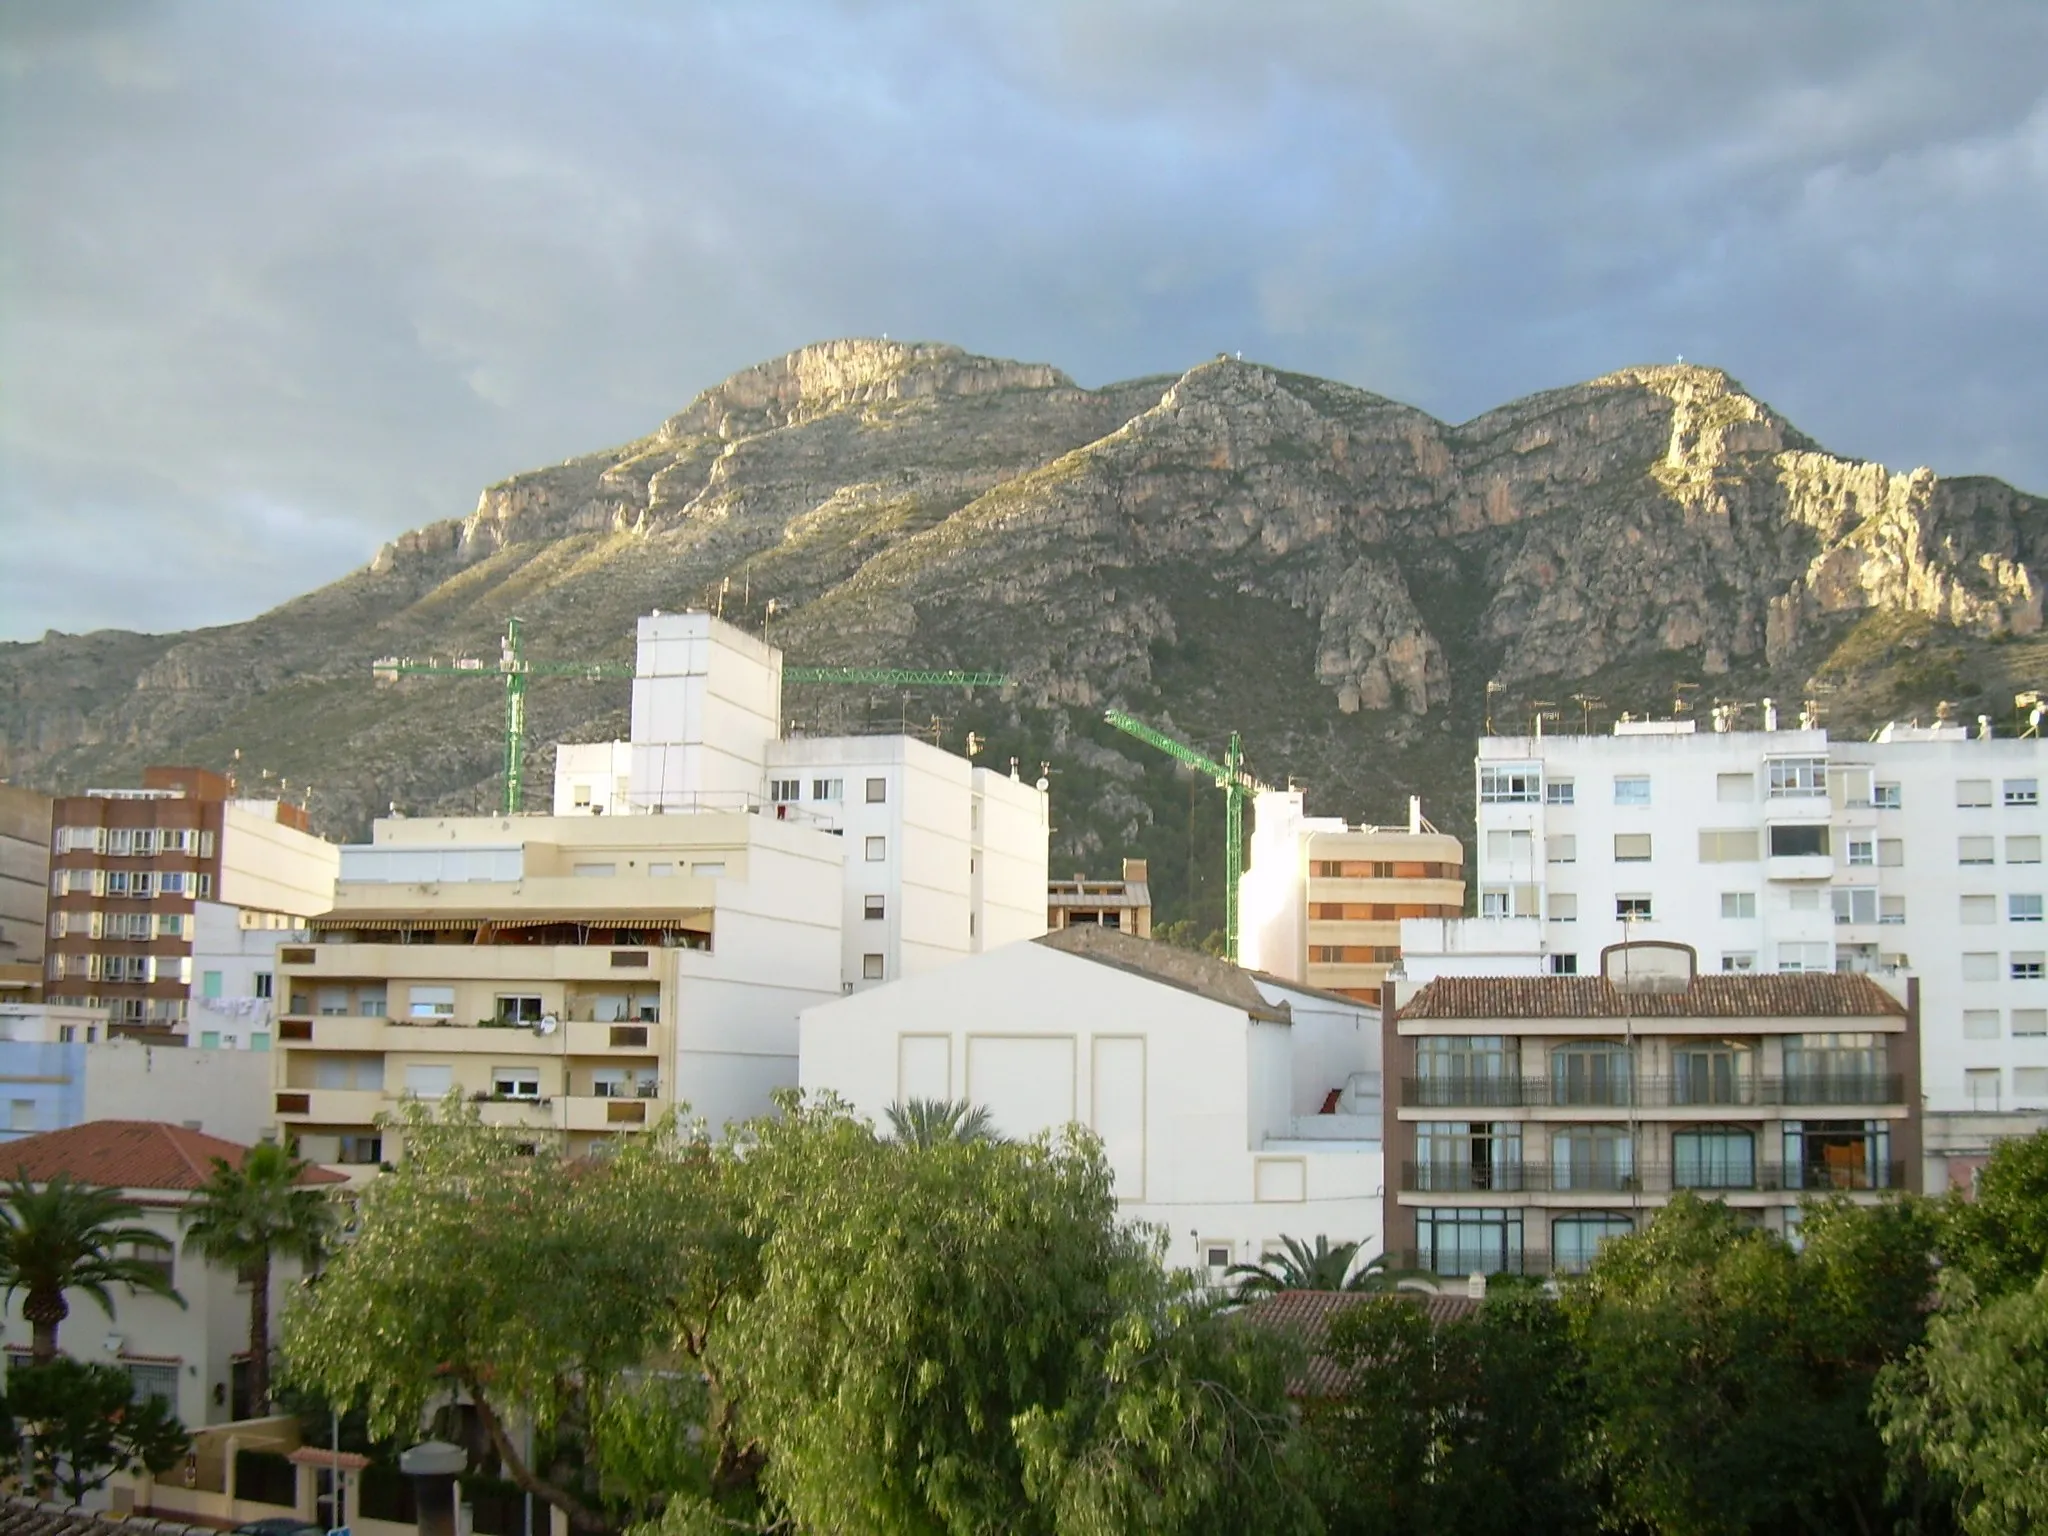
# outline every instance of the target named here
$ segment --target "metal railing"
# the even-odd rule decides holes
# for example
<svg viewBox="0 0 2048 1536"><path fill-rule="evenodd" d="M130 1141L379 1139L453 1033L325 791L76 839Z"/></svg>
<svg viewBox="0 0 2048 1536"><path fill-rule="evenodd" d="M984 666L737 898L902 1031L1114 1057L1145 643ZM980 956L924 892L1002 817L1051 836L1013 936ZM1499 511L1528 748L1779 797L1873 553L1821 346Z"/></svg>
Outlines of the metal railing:
<svg viewBox="0 0 2048 1536"><path fill-rule="evenodd" d="M1477 1164L1465 1162L1407 1162L1402 1165L1400 1189L1408 1193L1671 1193L1683 1189L1702 1193L1874 1191L1905 1188L1905 1167L1902 1162L1837 1168L1818 1163L1763 1163L1748 1169L1679 1169L1670 1164L1638 1164L1628 1167L1599 1162L1569 1165L1508 1161Z"/></svg>
<svg viewBox="0 0 2048 1536"><path fill-rule="evenodd" d="M1704 1111L1760 1107L1904 1104L1904 1078L1901 1074L1807 1073L1790 1076L1748 1076L1732 1083L1699 1083L1689 1078L1655 1076L1602 1084L1560 1082L1547 1076L1435 1078L1404 1077L1401 1081L1401 1105L1408 1108L1696 1108Z"/></svg>

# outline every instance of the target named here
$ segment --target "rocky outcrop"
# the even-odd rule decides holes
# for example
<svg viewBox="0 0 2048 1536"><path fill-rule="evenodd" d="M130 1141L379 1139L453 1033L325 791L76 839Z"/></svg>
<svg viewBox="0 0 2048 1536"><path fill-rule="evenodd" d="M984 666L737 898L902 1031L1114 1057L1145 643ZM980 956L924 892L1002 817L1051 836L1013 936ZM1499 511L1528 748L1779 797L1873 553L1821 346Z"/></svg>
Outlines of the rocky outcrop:
<svg viewBox="0 0 2048 1536"><path fill-rule="evenodd" d="M1213 747L1237 728L1265 777L1302 776L1325 812L1372 817L1418 789L1448 823L1461 814L1469 739L1490 694L1502 710L1599 695L1611 709L1665 709L1684 683L1797 697L1826 683L1837 719L1997 691L2021 663L2039 670L2048 504L1993 481L1900 472L1827 454L1723 372L1692 366L1634 368L1516 401L1459 426L1347 386L1220 357L1175 375L1084 390L1053 366L980 358L948 346L851 339L798 349L710 388L644 438L491 485L471 512L394 539L367 568L250 623L186 636L69 636L0 649L0 773L55 788L169 757L243 761L315 786L322 824L356 829L389 803L458 809L488 799L502 698L492 679L371 688L367 663L380 654L494 655L505 615L519 613L536 657L623 660L640 612L708 603L769 634L794 660L1000 667L1017 681L1003 699L791 691L787 711L814 730L931 719L1026 759L1052 754L1061 864L1177 824L1184 864L1187 808L1159 800L1178 784L1094 722L1105 702L1126 705ZM548 741L622 730L623 689L542 679L529 697L534 782L545 783ZM1170 900L1176 854L1153 848Z"/></svg>

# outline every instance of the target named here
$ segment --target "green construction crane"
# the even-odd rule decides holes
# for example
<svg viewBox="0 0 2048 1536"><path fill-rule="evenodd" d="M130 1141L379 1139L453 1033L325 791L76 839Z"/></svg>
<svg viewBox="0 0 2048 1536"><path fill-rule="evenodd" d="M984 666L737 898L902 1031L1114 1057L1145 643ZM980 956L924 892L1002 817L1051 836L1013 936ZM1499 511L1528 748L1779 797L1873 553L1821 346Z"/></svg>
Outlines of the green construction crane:
<svg viewBox="0 0 2048 1536"><path fill-rule="evenodd" d="M1226 909L1225 934L1227 959L1236 964L1239 957L1239 884L1243 868L1243 807L1245 791L1261 791L1268 787L1245 771L1239 732L1231 732L1224 762L1219 763L1130 716L1114 709L1104 712L1105 722L1139 739L1211 779L1226 794Z"/></svg>
<svg viewBox="0 0 2048 1536"><path fill-rule="evenodd" d="M373 676L380 682L394 682L403 676L503 677L506 691L505 738L503 752L504 813L515 814L523 807L523 763L525 747L525 696L530 676L570 677L586 679L629 679L637 675L634 665L625 663L532 661L523 656L520 619L509 618L497 666L476 658L420 662L398 657L383 657L373 663ZM1006 686L1011 680L1002 673L905 669L784 666L783 681L801 683L924 686Z"/></svg>

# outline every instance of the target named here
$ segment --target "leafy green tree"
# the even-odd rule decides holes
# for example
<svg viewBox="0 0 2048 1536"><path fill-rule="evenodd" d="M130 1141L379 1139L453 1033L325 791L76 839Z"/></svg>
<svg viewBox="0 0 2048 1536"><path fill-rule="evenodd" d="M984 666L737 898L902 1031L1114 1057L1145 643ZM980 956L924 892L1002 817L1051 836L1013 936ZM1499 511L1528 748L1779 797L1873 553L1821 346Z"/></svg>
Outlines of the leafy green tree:
<svg viewBox="0 0 2048 1536"><path fill-rule="evenodd" d="M523 1156L512 1134L480 1124L477 1111L452 1099L437 1107L408 1105L401 1119L406 1160L364 1191L357 1234L330 1261L313 1290L285 1311L283 1345L288 1378L338 1403L362 1403L370 1433L381 1438L418 1424L421 1411L454 1388L467 1395L511 1481L563 1512L578 1531L607 1532L657 1512L658 1497L641 1502L606 1492L606 1449L595 1425L632 1432L637 1422L610 1400L645 1369L702 1339L727 1287L745 1282L745 1244L730 1263L734 1219L713 1176L717 1163L702 1144L668 1126L607 1161L568 1163L546 1152ZM533 1416L544 1444L556 1429L572 1436L579 1455L528 1460L511 1426L515 1412ZM551 1476L556 1463L581 1470L576 1478Z"/></svg>
<svg viewBox="0 0 2048 1536"><path fill-rule="evenodd" d="M167 1241L152 1229L134 1221L142 1208L113 1190L81 1183L68 1174L60 1174L39 1186L19 1176L9 1182L0 1211L0 1283L8 1294L23 1292L23 1316L32 1328L31 1360L44 1365L57 1357L59 1328L71 1311L65 1293L78 1290L93 1299L110 1319L116 1316L110 1286L121 1285L186 1304L160 1268L146 1259L120 1252L126 1247L169 1248Z"/></svg>
<svg viewBox="0 0 2048 1536"><path fill-rule="evenodd" d="M59 1488L74 1505L118 1471L142 1468L160 1476L183 1458L191 1440L166 1402L155 1395L135 1403L129 1374L121 1368L60 1358L14 1370L7 1381L7 1404L19 1433L25 1434L31 1446L30 1478L40 1493Z"/></svg>
<svg viewBox="0 0 2048 1536"><path fill-rule="evenodd" d="M895 1140L908 1147L928 1148L942 1142L963 1142L996 1139L991 1113L985 1106L973 1106L966 1099L954 1100L913 1098L903 1102L893 1102L887 1107L886 1116Z"/></svg>
<svg viewBox="0 0 2048 1536"><path fill-rule="evenodd" d="M1953 1485L1961 1528L1969 1536L2016 1536L2048 1529L2048 1274L2029 1287L1982 1302L1966 1274L1944 1276L1942 1303L1921 1346L1885 1372L1879 1384L1877 1408L1884 1438L1909 1479L1927 1465Z"/></svg>
<svg viewBox="0 0 2048 1536"><path fill-rule="evenodd" d="M310 1269L322 1257L335 1227L334 1204L326 1190L300 1182L309 1165L277 1143L260 1143L248 1149L239 1166L214 1157L209 1178L184 1210L185 1246L215 1264L245 1273L250 1283L249 1348L249 1388L252 1411L262 1414L270 1404L270 1292L273 1261L280 1256L294 1258Z"/></svg>
<svg viewBox="0 0 2048 1536"><path fill-rule="evenodd" d="M2030 1288L2048 1268L2048 1131L1999 1143L1978 1176L1974 1192L1953 1191L1946 1199L1946 1226L1942 1246L1944 1259L1969 1275L1977 1292L1984 1297Z"/></svg>
<svg viewBox="0 0 2048 1536"><path fill-rule="evenodd" d="M1235 1295L1239 1301L1288 1291L1342 1291L1353 1289L1353 1267L1360 1244L1350 1241L1331 1244L1326 1236L1318 1235L1312 1248L1300 1239L1282 1236L1282 1250L1254 1264L1235 1264L1226 1271L1226 1279L1236 1277Z"/></svg>

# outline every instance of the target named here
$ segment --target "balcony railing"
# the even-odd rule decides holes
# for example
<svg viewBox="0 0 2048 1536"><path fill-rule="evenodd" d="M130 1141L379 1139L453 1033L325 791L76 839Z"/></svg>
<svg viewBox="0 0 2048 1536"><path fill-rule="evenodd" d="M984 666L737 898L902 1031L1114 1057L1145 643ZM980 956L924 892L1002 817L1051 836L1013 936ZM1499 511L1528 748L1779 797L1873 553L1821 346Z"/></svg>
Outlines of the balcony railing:
<svg viewBox="0 0 2048 1536"><path fill-rule="evenodd" d="M1401 1103L1406 1108L1696 1108L1701 1110L1758 1107L1902 1104L1906 1101L1902 1074L1811 1073L1791 1076L1750 1076L1733 1083L1707 1084L1674 1077L1645 1077L1607 1084L1561 1083L1549 1077L1402 1078Z"/></svg>
<svg viewBox="0 0 2048 1536"><path fill-rule="evenodd" d="M1401 1190L1412 1193L1668 1193L1687 1189L1701 1193L1862 1191L1905 1188L1904 1163L1846 1168L1817 1164L1760 1164L1746 1170L1676 1169L1670 1164L1637 1164L1626 1169L1612 1164L1562 1165L1511 1161L1482 1164L1459 1162L1403 1163Z"/></svg>

